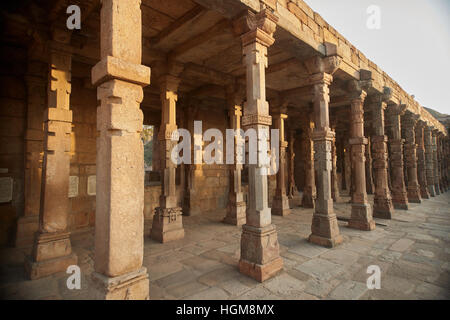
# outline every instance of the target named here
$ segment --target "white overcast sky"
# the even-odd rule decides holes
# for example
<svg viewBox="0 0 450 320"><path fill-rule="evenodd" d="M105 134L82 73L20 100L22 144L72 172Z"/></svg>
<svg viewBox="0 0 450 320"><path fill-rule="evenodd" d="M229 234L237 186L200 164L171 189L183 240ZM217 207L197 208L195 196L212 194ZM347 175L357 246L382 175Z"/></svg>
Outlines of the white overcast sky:
<svg viewBox="0 0 450 320"><path fill-rule="evenodd" d="M348 40L392 77L407 93L415 95L417 101L423 106L431 108L443 113L450 114L450 0L304 0L313 10L317 12L330 24ZM378 5L381 10L381 30L372 30L367 28L366 23L369 16L366 9L371 5Z"/></svg>

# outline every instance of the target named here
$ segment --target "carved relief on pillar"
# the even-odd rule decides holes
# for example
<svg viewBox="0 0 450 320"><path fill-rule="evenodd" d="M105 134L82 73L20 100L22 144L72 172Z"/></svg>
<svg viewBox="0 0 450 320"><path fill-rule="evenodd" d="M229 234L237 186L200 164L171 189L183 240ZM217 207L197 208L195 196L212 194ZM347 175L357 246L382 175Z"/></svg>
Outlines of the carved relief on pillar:
<svg viewBox="0 0 450 320"><path fill-rule="evenodd" d="M404 141L401 136L401 124L400 117L406 112L406 105L391 105L388 107L387 114L391 127L391 135L392 139L389 140L390 150L390 157L392 196L395 209L401 209L408 210L408 198L404 179L403 152L403 147Z"/></svg>
<svg viewBox="0 0 450 320"><path fill-rule="evenodd" d="M268 205L268 166L258 157L258 164L248 164L249 178L249 190L246 217L246 224L242 226L241 247L241 254L239 264L240 272L249 276L261 282L272 277L282 269L283 262L279 254L279 247L276 228L271 222L271 211ZM259 137L267 136L271 119L269 112L269 106L266 100L265 75L265 70L268 65L267 54L267 48L275 42L273 36L278 18L266 9L256 14L249 12L240 21L244 20L243 32L245 32L241 37L243 49L244 61L246 68L247 93L242 120L243 129L253 128ZM257 151L259 152L263 145L258 142Z"/></svg>
<svg viewBox="0 0 450 320"><path fill-rule="evenodd" d="M339 189L337 173L337 159L336 138L336 129L334 126L333 131L335 132L335 136L333 139L331 148L332 160L332 172L331 176L332 190L332 197L334 202L340 202L341 200Z"/></svg>
<svg viewBox="0 0 450 320"><path fill-rule="evenodd" d="M354 191L352 195L352 206L351 217L349 223L349 227L368 231L375 229L375 222L372 216L372 208L368 201L366 189L366 183L365 150L367 143L367 139L364 135L364 103L367 93L359 88L359 82L354 81L350 82L351 96L351 129L349 142L351 146L353 177Z"/></svg>
<svg viewBox="0 0 450 320"><path fill-rule="evenodd" d="M332 168L331 149L331 145L334 138L334 132L330 129L329 116L329 86L333 79L332 75L337 69L341 61L340 57L334 56L324 58L318 57L313 57L305 62L305 66L310 75L309 80L313 87L314 124L315 126L312 136L314 143L315 158L314 165L316 180L317 196L309 240L310 242L329 247L333 247L341 243L343 239L339 232L339 229L333 207L333 200L331 196L331 174Z"/></svg>
<svg viewBox="0 0 450 320"><path fill-rule="evenodd" d="M434 182L435 192L438 196L441 192L440 188L439 173L438 151L438 137L439 131L435 128L432 132L432 140L433 160L433 165L434 170L433 172L434 178Z"/></svg>
<svg viewBox="0 0 450 320"><path fill-rule="evenodd" d="M421 197L425 199L429 199L430 195L427 184L425 154L424 133L424 129L426 125L425 121L419 120L416 127L415 134L415 141L417 145L416 154L417 152L417 168L418 180L421 196Z"/></svg>
<svg viewBox="0 0 450 320"><path fill-rule="evenodd" d="M301 197L300 199L295 179L295 155L296 157L295 148L297 145L295 136L297 131L291 128L289 131L288 158L289 162L288 163L289 166L288 171L288 190L287 192L289 200L290 206L292 207L301 206ZM290 124L292 126L292 120ZM298 121L297 119L293 121Z"/></svg>
<svg viewBox="0 0 450 320"><path fill-rule="evenodd" d="M407 189L408 201L414 203L421 203L421 194L419 185L418 181L417 162L417 152L416 154L417 145L415 139L415 135L416 125L420 115L413 114L408 112L404 115L402 125L402 135L405 139L404 153L405 157L406 170L408 178Z"/></svg>
<svg viewBox="0 0 450 320"><path fill-rule="evenodd" d="M434 178L434 166L433 153L432 132L433 128L426 125L424 128L424 134L425 156L426 175L428 190L431 197L436 196Z"/></svg>
<svg viewBox="0 0 450 320"><path fill-rule="evenodd" d="M314 128L313 116L313 112L312 108L308 108L308 112L305 112L305 117L302 118L302 139L301 143L302 149L301 155L302 154L304 158L304 185L301 205L306 208L314 208L316 196L315 176L314 171L314 144L312 140L312 135Z"/></svg>

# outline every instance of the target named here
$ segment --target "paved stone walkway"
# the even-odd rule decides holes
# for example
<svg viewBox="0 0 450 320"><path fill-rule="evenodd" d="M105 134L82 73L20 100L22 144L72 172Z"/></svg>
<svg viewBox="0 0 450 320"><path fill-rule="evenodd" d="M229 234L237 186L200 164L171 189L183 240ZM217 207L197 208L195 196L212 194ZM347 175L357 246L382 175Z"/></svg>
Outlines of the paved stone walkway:
<svg viewBox="0 0 450 320"><path fill-rule="evenodd" d="M421 205L411 204L408 211L397 210L393 220L378 220L376 231L364 232L346 228L346 222L340 221L339 226L345 240L344 244L334 249L329 249L310 244L305 240L310 232L312 209L297 208L287 217L273 217L273 222L277 226L281 252L285 266L283 272L276 277L261 284L239 273L237 267L239 256L240 228L219 223L224 212L184 218L186 237L182 240L162 245L146 237L144 263L150 275L150 299L378 299L450 299L450 191L443 195L424 201ZM30 249L1 249L0 290L1 297L12 299L89 299L90 274L93 269L93 231L72 235L73 250L77 253L82 273L82 290L68 290L66 284L67 274L62 273L43 279L28 281L24 276L23 262L25 253ZM371 265L378 265L381 270L381 290L367 290L367 267ZM348 216L351 210L346 197L343 202L336 205L338 216Z"/></svg>

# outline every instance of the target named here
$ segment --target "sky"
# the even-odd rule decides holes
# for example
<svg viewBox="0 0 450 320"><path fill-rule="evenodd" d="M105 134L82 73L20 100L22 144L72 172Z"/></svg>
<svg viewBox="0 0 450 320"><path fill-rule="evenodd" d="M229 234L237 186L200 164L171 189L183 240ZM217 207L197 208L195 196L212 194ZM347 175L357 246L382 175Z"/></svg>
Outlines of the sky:
<svg viewBox="0 0 450 320"><path fill-rule="evenodd" d="M407 93L415 95L415 99L423 106L445 113L450 114L450 0L304 0L313 10L317 12L340 33L366 56L391 76ZM372 5L378 6L380 10L380 29L369 29L366 24L371 15L366 10Z"/></svg>

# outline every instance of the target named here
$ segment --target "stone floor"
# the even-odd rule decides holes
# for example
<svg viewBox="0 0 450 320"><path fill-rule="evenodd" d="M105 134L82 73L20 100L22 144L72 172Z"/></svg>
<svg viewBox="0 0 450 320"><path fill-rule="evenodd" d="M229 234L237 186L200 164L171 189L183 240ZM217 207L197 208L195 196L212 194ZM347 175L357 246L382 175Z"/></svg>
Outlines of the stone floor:
<svg viewBox="0 0 450 320"><path fill-rule="evenodd" d="M393 220L377 220L376 231L366 232L349 229L343 220L338 223L346 242L333 250L310 244L305 240L310 232L312 209L297 208L287 217L273 217L273 222L277 226L281 252L285 266L283 271L276 277L261 284L240 274L237 268L241 232L239 228L219 223L224 213L208 214L192 217L184 217L186 235L183 240L165 244L159 244L146 237L144 262L150 277L150 299L450 299L450 191L443 195L424 201L421 205L411 204L408 211L397 210ZM68 274L60 273L44 279L29 281L24 277L23 260L27 249L1 249L0 293L3 298L14 299L89 299L90 274L93 269L93 231L72 235L73 250L78 254L82 275L81 290L68 290L66 284ZM366 272L369 265L378 265L381 270L381 290L367 290L366 281L369 276ZM348 217L349 209L348 198L343 198L343 202L335 205L339 217Z"/></svg>

